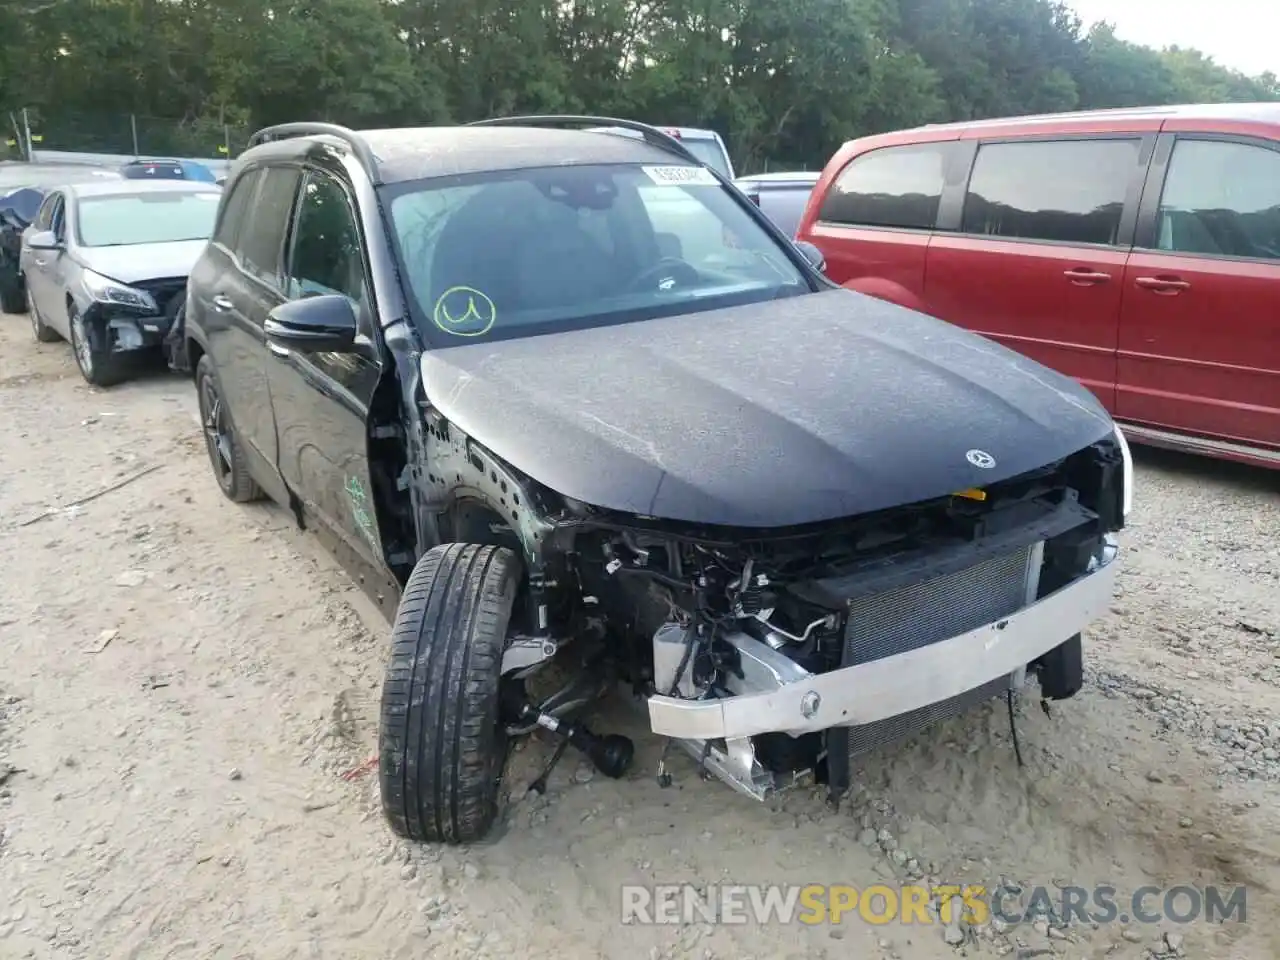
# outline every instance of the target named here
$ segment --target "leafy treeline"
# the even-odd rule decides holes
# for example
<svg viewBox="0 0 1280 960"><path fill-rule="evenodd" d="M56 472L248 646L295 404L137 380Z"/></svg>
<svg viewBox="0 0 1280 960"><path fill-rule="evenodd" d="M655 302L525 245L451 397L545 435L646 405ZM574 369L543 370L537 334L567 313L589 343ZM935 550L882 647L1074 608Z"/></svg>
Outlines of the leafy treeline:
<svg viewBox="0 0 1280 960"><path fill-rule="evenodd" d="M298 119L324 119L360 126L438 123L516 112L590 112L717 128L725 135L739 166L821 165L839 143L859 134L936 121L1084 108L1182 102L1280 99L1276 76L1245 77L1190 49L1153 50L1119 40L1106 24L1085 32L1069 8L1053 0L0 0L0 103L5 113L27 106L48 147L129 150L129 114L140 116L143 151L214 150L229 129L234 153L251 127Z"/></svg>

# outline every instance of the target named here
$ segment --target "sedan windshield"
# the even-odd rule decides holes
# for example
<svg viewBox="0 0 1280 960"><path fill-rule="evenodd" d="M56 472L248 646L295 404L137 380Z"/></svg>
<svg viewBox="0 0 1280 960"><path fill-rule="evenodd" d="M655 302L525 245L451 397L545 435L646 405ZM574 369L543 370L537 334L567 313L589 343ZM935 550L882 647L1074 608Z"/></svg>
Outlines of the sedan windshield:
<svg viewBox="0 0 1280 960"><path fill-rule="evenodd" d="M518 336L702 311L810 292L811 283L779 245L705 168L692 166L586 165L522 170L408 184L393 192L390 209L398 252L426 333L433 342L445 344Z"/></svg>
<svg viewBox="0 0 1280 960"><path fill-rule="evenodd" d="M171 242L208 239L212 232L220 195L215 189L204 192L159 191L80 197L77 206L77 238L81 246L94 247Z"/></svg>

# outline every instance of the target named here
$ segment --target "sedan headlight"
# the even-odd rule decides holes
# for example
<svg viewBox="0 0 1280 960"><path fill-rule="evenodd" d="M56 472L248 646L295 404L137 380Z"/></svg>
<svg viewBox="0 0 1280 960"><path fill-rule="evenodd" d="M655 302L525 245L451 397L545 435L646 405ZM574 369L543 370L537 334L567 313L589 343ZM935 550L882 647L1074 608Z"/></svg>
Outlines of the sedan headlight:
<svg viewBox="0 0 1280 960"><path fill-rule="evenodd" d="M1127 441L1120 427L1115 425L1115 436L1122 455L1123 469L1122 517L1126 519L1131 511L1133 496L1134 474L1133 462Z"/></svg>
<svg viewBox="0 0 1280 960"><path fill-rule="evenodd" d="M158 306L150 293L120 283L87 270L83 274L82 279L86 290L93 299L103 303L134 307L152 312L158 312Z"/></svg>

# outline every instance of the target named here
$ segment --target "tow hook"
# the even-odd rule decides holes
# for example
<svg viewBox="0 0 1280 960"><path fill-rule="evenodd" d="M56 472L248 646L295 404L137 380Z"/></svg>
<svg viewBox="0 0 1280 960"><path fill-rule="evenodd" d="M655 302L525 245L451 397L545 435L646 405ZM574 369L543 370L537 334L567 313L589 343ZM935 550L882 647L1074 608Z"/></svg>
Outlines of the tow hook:
<svg viewBox="0 0 1280 960"><path fill-rule="evenodd" d="M537 724L561 738L551 759L542 773L530 786L530 790L539 794L545 793L549 776L562 757L567 747L571 745L584 754L601 774L612 779L621 778L629 768L634 757L634 743L627 737L617 734L602 736L592 733L584 724L575 721L567 722L539 710L530 704L525 704L520 711L518 719L523 722Z"/></svg>

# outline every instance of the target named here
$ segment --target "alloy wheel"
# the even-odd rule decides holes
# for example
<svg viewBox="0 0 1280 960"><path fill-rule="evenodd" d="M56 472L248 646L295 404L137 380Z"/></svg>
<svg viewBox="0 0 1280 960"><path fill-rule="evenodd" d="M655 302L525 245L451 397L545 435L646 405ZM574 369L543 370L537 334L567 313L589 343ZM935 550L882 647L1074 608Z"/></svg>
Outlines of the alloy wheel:
<svg viewBox="0 0 1280 960"><path fill-rule="evenodd" d="M94 359L86 328L79 311L72 309L70 319L70 329L73 349L79 366L86 379L92 380L94 372Z"/></svg>
<svg viewBox="0 0 1280 960"><path fill-rule="evenodd" d="M225 410L216 387L211 378L206 377L201 385L200 404L204 434L211 463L220 484L226 488L232 473L232 449L230 433L227 426Z"/></svg>

